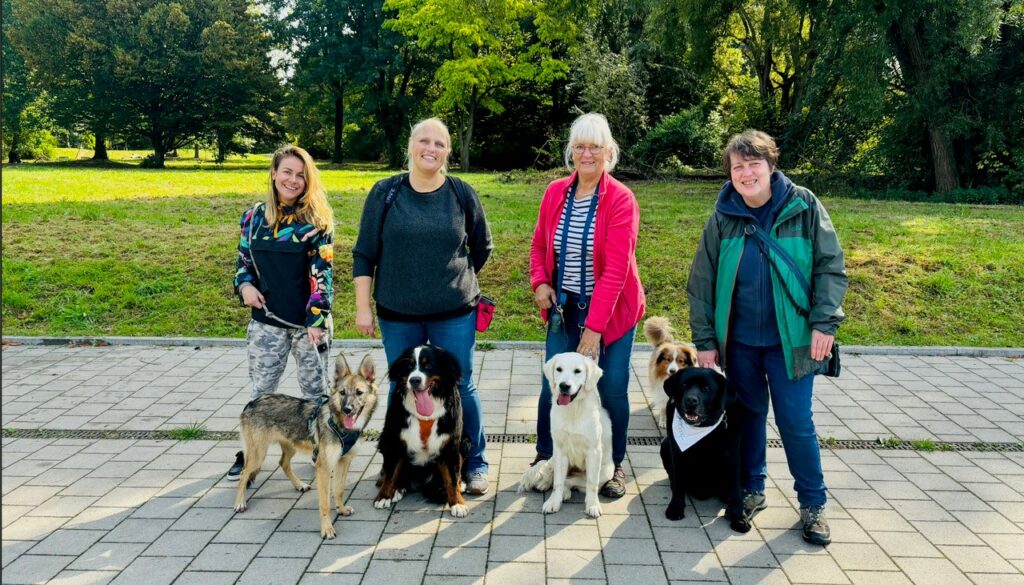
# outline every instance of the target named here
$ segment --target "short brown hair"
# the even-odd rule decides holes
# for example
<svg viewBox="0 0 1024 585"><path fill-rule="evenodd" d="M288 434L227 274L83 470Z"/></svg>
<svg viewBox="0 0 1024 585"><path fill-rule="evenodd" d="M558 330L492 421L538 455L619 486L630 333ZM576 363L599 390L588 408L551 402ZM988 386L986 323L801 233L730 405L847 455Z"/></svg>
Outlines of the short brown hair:
<svg viewBox="0 0 1024 585"><path fill-rule="evenodd" d="M724 170L727 176L731 174L731 154L736 154L745 159L762 159L769 163L770 168L774 170L779 157L779 150L773 138L766 133L756 130L748 129L743 132L732 136L724 149L722 162Z"/></svg>

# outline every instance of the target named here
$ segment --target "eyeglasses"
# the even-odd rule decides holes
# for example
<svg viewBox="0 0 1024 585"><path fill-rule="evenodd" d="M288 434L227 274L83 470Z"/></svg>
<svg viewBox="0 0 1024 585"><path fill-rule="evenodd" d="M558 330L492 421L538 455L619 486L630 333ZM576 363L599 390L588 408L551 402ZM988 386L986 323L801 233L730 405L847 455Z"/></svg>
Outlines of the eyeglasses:
<svg viewBox="0 0 1024 585"><path fill-rule="evenodd" d="M572 148L573 152L580 155L588 151L593 154L598 154L602 151L604 147L602 146L591 145L575 144Z"/></svg>

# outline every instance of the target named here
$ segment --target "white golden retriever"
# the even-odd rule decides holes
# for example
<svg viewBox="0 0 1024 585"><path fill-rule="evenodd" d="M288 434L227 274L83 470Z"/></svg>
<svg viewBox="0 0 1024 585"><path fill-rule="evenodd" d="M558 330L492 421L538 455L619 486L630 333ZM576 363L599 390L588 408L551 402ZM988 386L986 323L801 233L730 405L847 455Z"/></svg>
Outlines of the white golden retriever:
<svg viewBox="0 0 1024 585"><path fill-rule="evenodd" d="M614 471L611 442L611 422L607 412L602 406L596 385L603 372L593 360L578 353L569 352L556 355L545 364L543 369L553 395L550 418L553 443L553 455L550 460L540 462L527 470L519 482L519 493L532 488L541 491L552 489L552 493L542 507L543 513L555 513L571 496L571 489L585 488L585 511L588 517L597 518L603 513L598 498L598 489L611 479Z"/></svg>

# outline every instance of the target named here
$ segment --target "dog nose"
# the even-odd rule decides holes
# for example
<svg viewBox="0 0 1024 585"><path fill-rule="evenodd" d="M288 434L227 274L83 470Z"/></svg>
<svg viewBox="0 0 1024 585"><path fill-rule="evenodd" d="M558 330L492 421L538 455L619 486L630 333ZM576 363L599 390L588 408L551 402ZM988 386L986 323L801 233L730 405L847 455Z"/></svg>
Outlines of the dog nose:
<svg viewBox="0 0 1024 585"><path fill-rule="evenodd" d="M698 401L696 397L688 397L684 398L684 404L688 407L695 407L698 405Z"/></svg>
<svg viewBox="0 0 1024 585"><path fill-rule="evenodd" d="M354 410L352 406L345 404L342 409L345 414L351 414L353 410Z"/></svg>
<svg viewBox="0 0 1024 585"><path fill-rule="evenodd" d="M564 393L568 393L571 387L568 383L563 382L559 384L559 390Z"/></svg>
<svg viewBox="0 0 1024 585"><path fill-rule="evenodd" d="M418 377L409 377L408 382L409 386L414 389L418 389L422 384L422 380Z"/></svg>

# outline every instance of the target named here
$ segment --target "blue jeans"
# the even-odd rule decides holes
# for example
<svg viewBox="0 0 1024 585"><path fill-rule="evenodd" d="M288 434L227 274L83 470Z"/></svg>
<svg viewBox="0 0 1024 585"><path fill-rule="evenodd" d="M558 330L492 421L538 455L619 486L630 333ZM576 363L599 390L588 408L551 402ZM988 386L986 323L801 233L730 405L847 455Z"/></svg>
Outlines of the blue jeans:
<svg viewBox="0 0 1024 585"><path fill-rule="evenodd" d="M597 385L602 405L608 412L612 426L612 457L615 465L620 465L625 458L630 410L628 391L631 351L636 327L635 325L619 339L607 346L602 338L598 364L604 372ZM549 317L546 341L545 362L556 354L576 351L582 332L579 326L585 323L587 309L579 309L577 305L578 297L570 293L564 307L564 326L563 330L553 331ZM552 401L550 388L546 377L542 375L541 391L538 403L537 442L537 454L549 459L554 451L551 435L550 414Z"/></svg>
<svg viewBox="0 0 1024 585"><path fill-rule="evenodd" d="M464 468L466 473L488 472L488 464L485 457L486 439L483 428L482 406L473 377L473 358L476 328L476 312L472 311L466 315L439 321L409 322L378 319L387 360L389 367L407 348L428 343L437 345L453 354L459 363L462 375L459 385L459 391L463 412L463 432L473 443ZM392 380L389 395L389 403L396 386Z"/></svg>
<svg viewBox="0 0 1024 585"><path fill-rule="evenodd" d="M819 445L812 417L812 397L814 374L794 380L788 377L782 346L754 347L733 341L727 346L726 372L729 382L736 391L741 404L747 412L743 422L741 451L742 456L741 479L744 490L763 492L767 474L766 459L766 428L770 394L770 399L799 502L802 507L824 505L826 501L826 488L823 478Z"/></svg>

